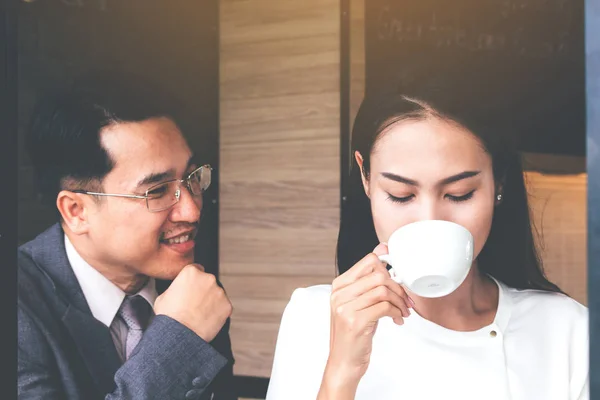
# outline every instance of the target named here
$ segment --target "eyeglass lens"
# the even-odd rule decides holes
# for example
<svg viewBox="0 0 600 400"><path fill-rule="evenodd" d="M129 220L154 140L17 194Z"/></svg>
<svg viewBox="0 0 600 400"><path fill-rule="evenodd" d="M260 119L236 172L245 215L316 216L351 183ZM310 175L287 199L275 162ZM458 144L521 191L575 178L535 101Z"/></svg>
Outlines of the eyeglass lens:
<svg viewBox="0 0 600 400"><path fill-rule="evenodd" d="M150 188L147 193L147 200L149 211L158 211L166 209L172 206L178 202L177 192L180 187L180 181L171 181L156 185ZM210 168L200 168L192 173L189 177L188 182L189 188L192 194L199 197L209 186L211 182L211 172Z"/></svg>

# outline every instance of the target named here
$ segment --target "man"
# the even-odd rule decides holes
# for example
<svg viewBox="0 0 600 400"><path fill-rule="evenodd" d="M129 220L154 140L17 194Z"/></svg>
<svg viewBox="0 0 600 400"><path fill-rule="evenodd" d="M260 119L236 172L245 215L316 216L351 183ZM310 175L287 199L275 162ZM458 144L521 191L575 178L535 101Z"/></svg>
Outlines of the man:
<svg viewBox="0 0 600 400"><path fill-rule="evenodd" d="M194 263L194 242L202 207L202 194L211 182L211 167L196 162L168 106L166 97L147 86L115 81L99 84L102 90L75 90L47 99L36 108L27 142L42 200L56 206L59 222L18 250L18 391L20 399L68 400L121 399L235 399L231 382L233 361L228 331L232 306L216 279ZM173 282L158 296L156 280Z"/></svg>

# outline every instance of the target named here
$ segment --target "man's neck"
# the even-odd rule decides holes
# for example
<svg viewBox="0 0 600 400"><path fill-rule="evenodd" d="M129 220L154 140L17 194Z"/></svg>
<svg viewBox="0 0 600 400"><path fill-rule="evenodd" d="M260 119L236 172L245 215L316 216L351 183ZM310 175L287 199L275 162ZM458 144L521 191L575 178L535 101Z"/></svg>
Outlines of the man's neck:
<svg viewBox="0 0 600 400"><path fill-rule="evenodd" d="M136 294L147 284L149 277L136 272L126 266L117 266L108 264L95 255L92 246L84 235L76 235L64 228L65 234L81 258L87 263L115 285L128 294Z"/></svg>

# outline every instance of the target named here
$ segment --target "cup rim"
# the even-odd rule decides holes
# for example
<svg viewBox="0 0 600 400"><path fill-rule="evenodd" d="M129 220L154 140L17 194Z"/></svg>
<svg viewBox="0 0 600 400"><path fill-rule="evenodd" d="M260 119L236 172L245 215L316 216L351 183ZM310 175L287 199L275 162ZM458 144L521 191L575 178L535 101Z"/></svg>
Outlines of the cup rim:
<svg viewBox="0 0 600 400"><path fill-rule="evenodd" d="M428 224L432 223L436 224L454 226L459 228L469 233L472 239L474 238L473 234L464 226L454 222L445 220L440 220L434 219L436 220L421 220L409 223L398 228L390 235L387 242L389 243L394 235L405 228L411 227L415 225Z"/></svg>

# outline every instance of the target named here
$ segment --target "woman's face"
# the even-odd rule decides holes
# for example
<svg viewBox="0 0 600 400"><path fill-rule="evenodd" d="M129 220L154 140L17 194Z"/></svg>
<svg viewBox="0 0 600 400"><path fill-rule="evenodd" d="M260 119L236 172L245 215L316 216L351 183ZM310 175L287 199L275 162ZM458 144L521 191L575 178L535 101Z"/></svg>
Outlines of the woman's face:
<svg viewBox="0 0 600 400"><path fill-rule="evenodd" d="M471 133L456 124L433 118L421 121L402 121L393 125L381 134L372 151L369 180L363 179L363 185L370 200L375 229L380 242L387 242L391 234L400 227L413 222L424 220L445 220L460 224L468 229L474 237L474 256L477 257L489 235L497 192L493 176L492 161L479 139ZM357 151L356 160L362 168L362 157Z"/></svg>

